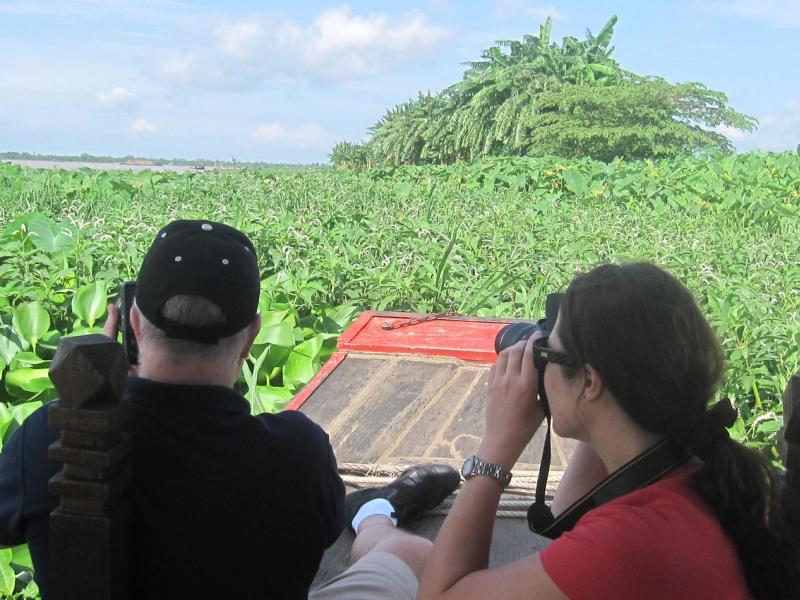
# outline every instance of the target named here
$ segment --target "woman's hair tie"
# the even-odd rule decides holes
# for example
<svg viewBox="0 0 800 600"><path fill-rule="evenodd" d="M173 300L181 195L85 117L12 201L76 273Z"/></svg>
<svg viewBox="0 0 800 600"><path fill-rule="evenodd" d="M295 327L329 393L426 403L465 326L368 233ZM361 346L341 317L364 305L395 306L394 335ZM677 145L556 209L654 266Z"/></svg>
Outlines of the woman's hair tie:
<svg viewBox="0 0 800 600"><path fill-rule="evenodd" d="M737 412L728 398L723 398L707 411L694 415L673 419L670 424L669 431L673 438L679 443L690 447L700 458L705 460L719 443L728 439L729 435L727 429L733 426L737 417Z"/></svg>

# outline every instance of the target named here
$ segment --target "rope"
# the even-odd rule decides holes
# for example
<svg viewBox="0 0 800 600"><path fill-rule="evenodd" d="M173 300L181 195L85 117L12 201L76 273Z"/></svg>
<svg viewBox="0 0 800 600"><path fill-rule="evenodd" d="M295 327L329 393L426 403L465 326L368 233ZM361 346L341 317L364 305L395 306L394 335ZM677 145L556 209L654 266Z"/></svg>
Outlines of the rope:
<svg viewBox="0 0 800 600"><path fill-rule="evenodd" d="M405 320L389 321L385 321L382 325L382 329L387 330L391 330L416 325L425 322L439 319L443 319L452 316L456 316L456 313L452 312L445 313L438 313L425 315Z"/></svg>
<svg viewBox="0 0 800 600"><path fill-rule="evenodd" d="M526 518L527 510L535 496L535 486L537 478L535 471L516 471L510 484L504 491L499 503L496 516L500 518ZM338 470L346 486L356 489L384 486L392 481L411 465L385 465L365 463L339 463ZM563 471L551 471L547 484L547 498L551 500L557 486L563 475ZM428 513L432 515L447 515L455 500L457 491Z"/></svg>

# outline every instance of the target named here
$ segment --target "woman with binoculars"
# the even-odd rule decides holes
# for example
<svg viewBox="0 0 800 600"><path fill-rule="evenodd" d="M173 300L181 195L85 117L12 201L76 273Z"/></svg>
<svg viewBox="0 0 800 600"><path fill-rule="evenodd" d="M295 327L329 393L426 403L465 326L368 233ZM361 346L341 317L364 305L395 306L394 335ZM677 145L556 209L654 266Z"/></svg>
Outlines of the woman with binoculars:
<svg viewBox="0 0 800 600"><path fill-rule="evenodd" d="M555 327L547 339L541 331L501 352L489 375L485 430L476 460L484 465L478 476L469 473L424 565L418 599L524 599L683 598L771 599L800 597L798 552L782 529L778 476L767 459L729 438L727 429L737 416L727 398L710 406L725 368L722 348L687 288L667 272L647 263L601 266L572 280L560 307ZM555 433L580 441L552 503L556 518L612 475L664 448L681 458L640 487L591 509L539 553L497 568L487 568L492 528L505 477L546 417L543 406L536 398L541 386L545 388Z"/></svg>

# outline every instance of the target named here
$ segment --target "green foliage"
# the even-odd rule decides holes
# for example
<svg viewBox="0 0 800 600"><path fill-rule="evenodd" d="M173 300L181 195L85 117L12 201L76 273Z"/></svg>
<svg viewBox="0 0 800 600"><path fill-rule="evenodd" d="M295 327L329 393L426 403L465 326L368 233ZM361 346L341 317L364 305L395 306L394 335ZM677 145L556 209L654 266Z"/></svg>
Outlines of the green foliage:
<svg viewBox="0 0 800 600"><path fill-rule="evenodd" d="M98 318L105 314L107 303L107 295L104 281L97 281L90 283L75 291L72 300L71 306L73 314L80 320L92 327Z"/></svg>
<svg viewBox="0 0 800 600"><path fill-rule="evenodd" d="M344 141L336 144L329 154L329 159L331 164L338 169L353 169L372 168L375 162L372 147L364 144L355 144Z"/></svg>
<svg viewBox="0 0 800 600"><path fill-rule="evenodd" d="M459 313L467 315L528 318L542 315L546 293L564 288L574 275L602 261L649 260L667 268L690 287L719 336L728 359L728 371L720 394L734 399L741 416L731 434L775 457L776 432L782 423L781 393L800 363L800 155L794 153L683 157L641 161L500 157L467 164L375 168L356 172L321 169L309 171L243 170L218 175L41 171L0 163L0 444L4 444L30 413L55 395L46 373L60 337L97 328L122 281L134 279L144 253L161 225L174 218L215 218L246 230L258 250L262 275L260 309L263 324L236 388L250 400L253 413L281 410L333 352L339 333L364 309ZM13 567L15 595L30 586L29 569L3 557Z"/></svg>
<svg viewBox="0 0 800 600"><path fill-rule="evenodd" d="M13 328L28 345L32 346L34 350L39 339L48 331L50 324L50 317L38 301L32 301L20 305L13 311L12 324Z"/></svg>
<svg viewBox="0 0 800 600"><path fill-rule="evenodd" d="M731 152L730 141L709 128L724 125L752 131L757 121L728 107L726 96L699 83L672 84L660 78L639 76L623 69L612 57L611 39L617 19L614 15L596 36L587 30L586 40L566 36L560 46L550 41L551 23L549 18L536 36L525 35L522 41L504 40L483 52L481 61L469 63L462 80L435 95L423 94L388 111L372 129L372 139L356 147L377 162L389 165L422 164L446 164L497 155L587 157L608 161L616 157L631 159L668 157L695 152ZM341 144L331 154L332 163L339 166L348 162L334 160L334 154L353 150Z"/></svg>
<svg viewBox="0 0 800 600"><path fill-rule="evenodd" d="M695 123L701 112L703 126L715 126L723 123L751 131L755 124L753 120L728 108L724 94L710 90L698 82L674 85L660 79L639 79L604 88L572 85L560 85L538 95L536 107L528 106L519 116L519 143L512 146L516 153L528 155L587 156L608 162L619 156L630 158L663 158L704 151L731 153L733 148L726 137Z"/></svg>
<svg viewBox="0 0 800 600"><path fill-rule="evenodd" d="M0 549L0 598L10 600L22 600L38 598L39 594L38 586L33 580L33 571L29 553L26 545L13 548Z"/></svg>

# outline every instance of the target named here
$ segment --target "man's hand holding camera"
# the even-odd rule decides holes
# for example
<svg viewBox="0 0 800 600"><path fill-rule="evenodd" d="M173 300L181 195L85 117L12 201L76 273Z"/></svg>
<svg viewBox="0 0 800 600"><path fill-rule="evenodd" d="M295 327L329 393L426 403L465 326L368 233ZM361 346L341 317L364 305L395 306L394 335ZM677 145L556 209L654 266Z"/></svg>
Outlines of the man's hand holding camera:
<svg viewBox="0 0 800 600"><path fill-rule="evenodd" d="M106 321L103 327L103 335L104 335L118 342L118 337L120 318L121 316L119 307L115 304L111 304L107 306L108 315ZM129 367L128 376L137 376L137 366L132 364Z"/></svg>
<svg viewBox="0 0 800 600"><path fill-rule="evenodd" d="M117 340L118 327L120 316L119 308L113 304L107 306L108 317L103 327L103 334L115 340Z"/></svg>

